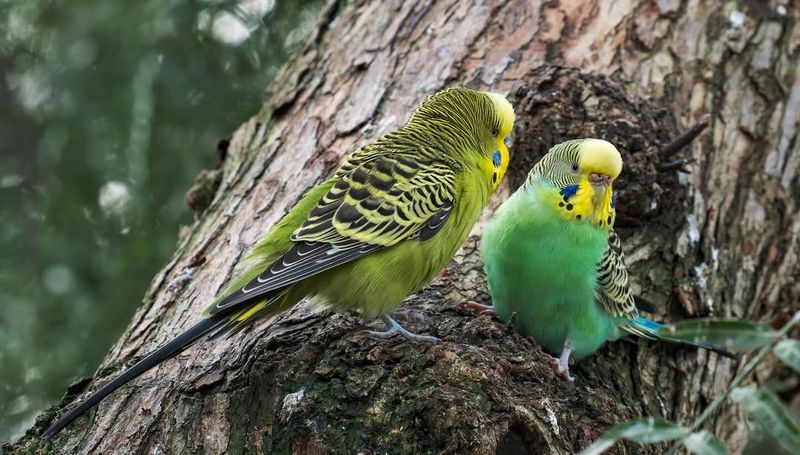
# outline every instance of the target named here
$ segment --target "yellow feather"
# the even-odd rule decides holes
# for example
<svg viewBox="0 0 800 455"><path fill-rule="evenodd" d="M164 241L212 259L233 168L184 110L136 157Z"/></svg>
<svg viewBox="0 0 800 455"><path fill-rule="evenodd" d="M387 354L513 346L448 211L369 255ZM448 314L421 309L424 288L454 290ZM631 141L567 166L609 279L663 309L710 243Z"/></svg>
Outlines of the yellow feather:
<svg viewBox="0 0 800 455"><path fill-rule="evenodd" d="M594 220L595 224L600 224L601 227L612 228L614 224L616 212L611 206L613 189L610 184L606 190L599 205L598 206Z"/></svg>
<svg viewBox="0 0 800 455"><path fill-rule="evenodd" d="M487 93L487 94L496 106L501 121L499 137L502 139L511 132L515 118L515 113L512 105L508 101L504 95L496 93Z"/></svg>
<svg viewBox="0 0 800 455"><path fill-rule="evenodd" d="M589 182L587 177L583 177L578 186L578 191L565 202L561 194L556 191L551 191L544 193L545 201L548 205L560 213L562 217L570 221L583 222L590 222L600 227L608 229L612 228L615 220L615 209L611 207L612 195L613 191L610 185L606 190L600 199L600 203L595 206L595 190ZM611 222L608 222L610 216Z"/></svg>
<svg viewBox="0 0 800 455"><path fill-rule="evenodd" d="M264 307L266 301L257 304L253 306L235 318L236 322L241 322L246 320L250 318L256 312Z"/></svg>
<svg viewBox="0 0 800 455"><path fill-rule="evenodd" d="M609 176L612 180L617 178L622 169L622 161L621 156L617 149L610 143L604 140L598 139L586 139L581 145L581 153L579 159L579 166L586 174L597 173Z"/></svg>
<svg viewBox="0 0 800 455"><path fill-rule="evenodd" d="M500 122L500 128L499 133L496 138L496 146L501 155L500 166L495 168L492 157L485 159L481 162L481 167L484 171L487 177L493 182L491 190L495 190L500 184L506 172L510 157L505 141L506 137L511 133L515 118L515 113L513 107L503 95L495 93L487 93L494 104L499 114Z"/></svg>

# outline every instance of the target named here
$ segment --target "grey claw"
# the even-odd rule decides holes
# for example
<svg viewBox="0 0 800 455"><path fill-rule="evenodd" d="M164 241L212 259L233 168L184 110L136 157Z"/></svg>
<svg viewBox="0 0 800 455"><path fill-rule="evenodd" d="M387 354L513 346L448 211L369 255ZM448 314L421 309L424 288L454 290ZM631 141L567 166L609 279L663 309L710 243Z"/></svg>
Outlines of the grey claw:
<svg viewBox="0 0 800 455"><path fill-rule="evenodd" d="M389 315L387 314L381 317L381 319L386 324L387 328L384 330L373 330L365 331L366 334L373 337L382 338L389 338L398 335L400 335L408 339L421 342L436 342L440 341L437 337L426 335L420 335L409 331L403 327Z"/></svg>

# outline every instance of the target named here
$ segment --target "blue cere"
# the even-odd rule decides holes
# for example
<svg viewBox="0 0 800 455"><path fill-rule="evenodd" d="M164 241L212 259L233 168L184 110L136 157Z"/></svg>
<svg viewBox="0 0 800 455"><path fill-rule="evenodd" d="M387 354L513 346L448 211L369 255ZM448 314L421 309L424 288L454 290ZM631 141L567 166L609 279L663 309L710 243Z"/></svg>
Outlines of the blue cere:
<svg viewBox="0 0 800 455"><path fill-rule="evenodd" d="M499 168L501 164L502 160L501 152L498 150L496 151L495 151L492 158L494 167Z"/></svg>
<svg viewBox="0 0 800 455"><path fill-rule="evenodd" d="M578 185L569 185L564 187L560 190L560 194L566 198L564 199L568 199L575 195L578 191L579 187Z"/></svg>

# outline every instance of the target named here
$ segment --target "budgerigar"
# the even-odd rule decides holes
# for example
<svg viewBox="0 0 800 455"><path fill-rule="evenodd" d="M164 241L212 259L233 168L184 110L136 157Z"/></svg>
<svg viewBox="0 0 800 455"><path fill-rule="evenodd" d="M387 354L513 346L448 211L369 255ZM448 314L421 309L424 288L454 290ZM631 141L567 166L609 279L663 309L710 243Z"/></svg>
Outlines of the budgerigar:
<svg viewBox="0 0 800 455"><path fill-rule="evenodd" d="M494 308L500 319L507 319L516 312L516 327L523 334L532 337L547 351L561 356L551 359L554 369L566 379L571 380L568 368L569 356L580 358L595 352L604 342L630 334L652 339L660 338L656 332L661 325L639 315L630 287L619 239L613 229L615 218L615 202L612 185L622 170L622 159L616 148L609 142L597 139L578 139L554 146L531 171L526 181L496 212L486 227L481 249ZM695 344L700 347L717 350L713 347Z"/></svg>
<svg viewBox="0 0 800 455"><path fill-rule="evenodd" d="M53 435L114 390L203 337L238 330L258 318L272 315L291 307L306 297L326 308L337 310L354 310L366 318L382 317L388 329L372 333L377 336L402 335L427 342L436 338L409 333L388 315L411 293L417 291L446 266L464 240L506 172L509 156L505 141L512 128L515 115L512 106L502 95L456 87L440 91L421 104L404 127L385 135L349 155L331 177L309 191L246 256L249 266L206 311L207 317L118 376L52 425L44 434Z"/></svg>

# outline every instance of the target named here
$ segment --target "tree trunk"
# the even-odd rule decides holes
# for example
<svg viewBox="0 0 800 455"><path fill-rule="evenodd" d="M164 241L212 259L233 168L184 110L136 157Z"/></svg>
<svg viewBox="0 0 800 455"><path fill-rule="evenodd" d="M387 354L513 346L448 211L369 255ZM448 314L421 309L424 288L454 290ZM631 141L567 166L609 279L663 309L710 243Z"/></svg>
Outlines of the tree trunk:
<svg viewBox="0 0 800 455"><path fill-rule="evenodd" d="M530 167L551 145L569 138L595 136L616 143L626 163L618 189L620 230L636 292L659 305L657 320L710 316L773 320L798 307L800 159L797 110L800 105L800 8L780 2L742 2L734 12L734 2L687 0L482 1L480 2L329 2L305 47L272 83L262 109L232 135L215 199L193 226L170 263L156 276L142 306L93 379L76 383L57 409L63 409L199 319L202 310L232 277L236 262L310 187L327 177L346 153L403 124L417 103L436 90L456 83L508 93L519 114L513 135L512 168L496 203L520 184ZM9 452L140 453L570 453L583 448L613 424L646 414L688 423L727 384L741 364L712 354L658 343L611 343L575 367L576 383L565 384L550 371L538 347L503 324L459 308L465 298L489 302L474 236L439 278L401 307L408 327L444 339L438 344L374 340L359 333L364 324L351 314L313 315L304 305L227 339L197 345L119 390L49 443L37 437L55 413L49 410ZM741 449L747 438L745 420L737 408L727 405L706 425L732 449ZM668 143L699 122L708 122L709 130L677 154L669 155ZM669 163L684 157L697 158L688 175ZM621 451L648 452L664 448L620 445Z"/></svg>

